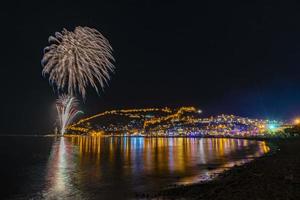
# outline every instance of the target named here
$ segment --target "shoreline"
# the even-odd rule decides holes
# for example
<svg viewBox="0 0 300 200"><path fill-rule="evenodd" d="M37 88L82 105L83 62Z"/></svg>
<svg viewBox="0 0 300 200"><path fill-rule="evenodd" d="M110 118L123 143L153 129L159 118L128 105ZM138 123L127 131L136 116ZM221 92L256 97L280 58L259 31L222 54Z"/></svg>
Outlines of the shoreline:
<svg viewBox="0 0 300 200"><path fill-rule="evenodd" d="M218 138L223 139L221 138L230 139L245 139L249 140L268 141L278 140L285 139L289 139L276 136L228 136L220 135L214 136L216 135L195 136L153 136L141 135L135 136L137 135L132 136L128 135L99 135L95 136L89 135L69 134L62 135L48 134L46 135L29 135L27 136L32 136L51 137L94 137L113 138L159 138L199 138L197 139L206 138ZM291 137L292 139L296 137ZM13 135L16 136L18 135Z"/></svg>
<svg viewBox="0 0 300 200"><path fill-rule="evenodd" d="M136 199L217 199L230 199L234 200L251 199L300 199L300 138L292 138L288 139L265 139L271 151L261 157L257 158L250 162L242 165L233 167L220 174L213 180L201 182L189 185L181 185L174 187L161 190L157 192L141 194L136 194Z"/></svg>
<svg viewBox="0 0 300 200"><path fill-rule="evenodd" d="M118 135L103 135L93 136L89 135L69 134L62 135L56 134L42 134L44 135L36 134L19 134L21 135L15 134L9 134L1 135L0 133L0 137L93 137L114 138L125 138L123 137L130 138L195 138L199 139L204 138L218 138L223 139L221 138L228 139L244 139L248 140L267 141L265 142L280 140L287 140L291 139L291 140L295 139L300 138L300 137L292 137L288 138L276 136L226 136L219 135L215 136L214 135L196 136L142 136L144 135L140 136Z"/></svg>

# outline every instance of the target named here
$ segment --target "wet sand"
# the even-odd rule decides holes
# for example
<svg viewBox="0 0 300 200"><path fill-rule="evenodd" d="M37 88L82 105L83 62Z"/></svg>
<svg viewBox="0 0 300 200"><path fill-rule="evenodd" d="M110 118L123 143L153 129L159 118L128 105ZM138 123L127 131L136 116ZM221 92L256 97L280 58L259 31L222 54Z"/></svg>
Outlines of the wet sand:
<svg viewBox="0 0 300 200"><path fill-rule="evenodd" d="M270 153L242 166L233 167L233 168L220 175L213 181L186 186L178 186L177 188L167 189L154 194L142 194L141 196L137 196L138 199L197 199L232 200L255 199L265 200L274 199L300 199L300 138L294 139L269 140L268 143L272 150Z"/></svg>

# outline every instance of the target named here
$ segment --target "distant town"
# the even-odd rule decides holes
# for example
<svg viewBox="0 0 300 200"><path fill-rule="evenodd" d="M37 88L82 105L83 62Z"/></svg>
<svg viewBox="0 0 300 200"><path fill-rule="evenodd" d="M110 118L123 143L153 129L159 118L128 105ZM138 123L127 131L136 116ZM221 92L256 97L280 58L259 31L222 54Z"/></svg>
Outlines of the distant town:
<svg viewBox="0 0 300 200"><path fill-rule="evenodd" d="M202 115L202 111L194 107L182 107L173 109L166 107L164 108L128 109L107 111L87 118L82 119L68 127L67 130L68 134L81 134L96 136L96 135L127 136L213 136L252 137L261 136L259 137L285 134L285 129L293 127L293 123L284 123L280 121L261 119L254 119L232 115L225 115L225 114L203 118Z"/></svg>

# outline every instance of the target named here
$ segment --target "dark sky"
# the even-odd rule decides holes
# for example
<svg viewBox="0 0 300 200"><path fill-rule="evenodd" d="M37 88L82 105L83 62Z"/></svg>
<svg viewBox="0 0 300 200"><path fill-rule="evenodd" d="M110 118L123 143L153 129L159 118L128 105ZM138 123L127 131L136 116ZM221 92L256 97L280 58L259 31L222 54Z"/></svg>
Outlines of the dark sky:
<svg viewBox="0 0 300 200"><path fill-rule="evenodd" d="M1 134L46 132L53 128L53 123L56 114L54 108L56 96L46 79L42 79L40 62L43 48L48 45L47 39L52 34L65 28L72 30L78 25L96 28L108 38L114 49L116 72L110 84L100 96L90 89L85 104L81 103L81 107L87 115L114 108L192 105L201 108L205 115L227 113L253 117L264 117L274 119L287 119L300 114L300 14L298 5L284 1L277 3L261 0L248 3L244 1L231 2L225 1L192 1L182 0L157 1L129 0L115 1L111 0L91 2L85 1L51 1L23 1L2 5L0 9L1 31L1 64L0 68L1 110Z"/></svg>

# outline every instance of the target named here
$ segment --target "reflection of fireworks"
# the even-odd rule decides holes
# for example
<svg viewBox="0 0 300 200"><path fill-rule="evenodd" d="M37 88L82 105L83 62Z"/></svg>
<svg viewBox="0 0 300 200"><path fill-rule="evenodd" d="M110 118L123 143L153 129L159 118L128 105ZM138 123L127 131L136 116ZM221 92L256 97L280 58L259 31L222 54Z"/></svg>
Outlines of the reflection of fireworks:
<svg viewBox="0 0 300 200"><path fill-rule="evenodd" d="M70 96L66 95L61 95L57 101L56 104L57 111L58 113L58 117L60 128L60 133L63 135L65 132L66 128L72 121L76 115L82 112L82 111L77 110L78 102L75 97Z"/></svg>
<svg viewBox="0 0 300 200"><path fill-rule="evenodd" d="M98 92L98 85L99 83L102 89L110 78L109 73L114 71L114 66L111 61L115 61L112 55L112 48L106 38L99 32L95 29L79 26L72 32L68 31L64 28L62 32L56 32L55 37L51 36L49 38L50 45L44 49L44 55L42 60L43 70L43 75L49 74L49 80L51 84L55 84L59 92L60 91L67 87L68 91L68 94L73 95L78 91L81 96L85 99L86 91L86 86L90 85Z"/></svg>

